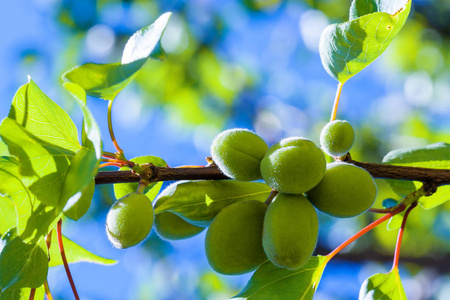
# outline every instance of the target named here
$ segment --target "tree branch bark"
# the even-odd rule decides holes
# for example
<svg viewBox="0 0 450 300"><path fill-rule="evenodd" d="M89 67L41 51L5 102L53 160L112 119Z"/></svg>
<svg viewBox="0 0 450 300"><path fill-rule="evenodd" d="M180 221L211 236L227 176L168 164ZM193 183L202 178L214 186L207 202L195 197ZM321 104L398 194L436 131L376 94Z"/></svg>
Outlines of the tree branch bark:
<svg viewBox="0 0 450 300"><path fill-rule="evenodd" d="M399 166L360 162L349 159L348 162L365 169L375 178L412 180L418 181L436 186L450 184L450 170ZM188 168L180 168L158 167L151 165L150 171L146 179L150 182L182 180L209 180L230 179L219 170L217 166L194 167ZM138 182L140 177L131 171L102 171L97 174L95 180L95 184L127 183L125 182Z"/></svg>

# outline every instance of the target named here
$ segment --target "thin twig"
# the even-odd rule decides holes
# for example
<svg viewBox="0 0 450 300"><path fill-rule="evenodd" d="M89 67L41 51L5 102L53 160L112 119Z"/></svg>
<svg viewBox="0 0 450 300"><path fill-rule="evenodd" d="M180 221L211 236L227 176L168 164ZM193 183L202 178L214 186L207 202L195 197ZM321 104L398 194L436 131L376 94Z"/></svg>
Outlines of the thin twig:
<svg viewBox="0 0 450 300"><path fill-rule="evenodd" d="M340 245L328 254L327 257L328 260L332 259L334 256L350 244L377 226L389 219L393 216L399 213L405 209L403 208L398 208L398 209L394 211L389 213L373 222L362 229L355 234Z"/></svg>
<svg viewBox="0 0 450 300"><path fill-rule="evenodd" d="M49 284L48 286L48 281L45 281L44 283L45 293L48 300L53 300L52 295L50 291Z"/></svg>
<svg viewBox="0 0 450 300"><path fill-rule="evenodd" d="M415 202L410 205L406 211L402 221L401 227L399 230L398 236L396 244L394 257L392 269L393 270L398 267L399 258L400 254L400 250L404 231L409 213L417 206L417 202Z"/></svg>
<svg viewBox="0 0 450 300"><path fill-rule="evenodd" d="M108 125L110 136L114 145L115 148L119 154L123 154L123 151L118 144L113 131L112 122L112 116L111 118L112 112L112 108L113 100L109 100L108 105L107 117L108 119Z"/></svg>
<svg viewBox="0 0 450 300"><path fill-rule="evenodd" d="M72 289L74 295L76 300L80 300L72 277L68 264L64 249L62 238L61 228L62 226L62 219L60 219L57 224L57 235L58 243L65 270Z"/></svg>
<svg viewBox="0 0 450 300"><path fill-rule="evenodd" d="M34 288L32 288L30 292L29 300L34 300L36 289Z"/></svg>

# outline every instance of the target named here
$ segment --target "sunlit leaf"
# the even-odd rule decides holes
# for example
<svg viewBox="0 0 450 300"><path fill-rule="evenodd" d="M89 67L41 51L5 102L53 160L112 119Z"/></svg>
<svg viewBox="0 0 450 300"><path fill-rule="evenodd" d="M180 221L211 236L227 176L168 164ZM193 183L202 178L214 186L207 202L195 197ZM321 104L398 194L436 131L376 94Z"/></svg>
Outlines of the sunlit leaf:
<svg viewBox="0 0 450 300"><path fill-rule="evenodd" d="M46 245L44 239L42 239L37 243L26 244L17 235L14 228L12 230L3 236L1 240L7 240L0 253L0 287L4 293L9 289L16 289L26 287L33 288L37 288L41 286L47 278L48 268L48 258ZM5 235L10 235L6 237Z"/></svg>
<svg viewBox="0 0 450 300"><path fill-rule="evenodd" d="M85 200L76 207L76 213L72 209L72 217L76 219L81 217L80 213L88 210L93 192L93 177L97 174L102 148L102 143L100 134L100 130L92 114L86 105L86 94L84 90L76 84L70 83L65 83L64 86L75 99L82 110L83 116L82 143L82 149L76 154L66 175L61 197L64 202L67 198L68 201L64 208L65 211L69 210L80 201ZM91 185L90 189L87 188Z"/></svg>
<svg viewBox="0 0 450 300"><path fill-rule="evenodd" d="M19 289L9 289L3 293L0 288L0 300L29 300L30 298L31 289L29 288L23 288ZM45 296L45 289L43 285L35 290L34 299L35 300L43 300Z"/></svg>
<svg viewBox="0 0 450 300"><path fill-rule="evenodd" d="M322 33L319 46L320 54L323 66L330 76L343 83L363 69L383 53L402 28L409 14L411 6L411 0L391 1L393 0L354 0L350 14L350 21L343 23L329 25Z"/></svg>
<svg viewBox="0 0 450 300"><path fill-rule="evenodd" d="M26 176L34 183L28 188L38 197L40 201L49 205L56 206L60 203L61 189L63 185L67 171L74 153L58 146L53 145L39 139L27 131L14 120L9 118L5 118L0 125L0 133L3 139L8 145L9 151L19 159L19 172L21 177Z"/></svg>
<svg viewBox="0 0 450 300"><path fill-rule="evenodd" d="M395 269L386 274L376 274L370 277L363 282L360 292L359 296L359 300L406 300L407 298L401 282L400 277L398 272L398 268L393 268Z"/></svg>
<svg viewBox="0 0 450 300"><path fill-rule="evenodd" d="M114 193L117 200L128 194L136 191L138 187L138 183L122 183L114 184ZM162 159L158 157L152 156L141 156L134 158L130 159L130 161L140 164L151 163L159 167L167 167L167 163ZM150 183L143 192L146 193L158 183ZM161 186L159 183L157 190L152 191L158 193ZM129 168L123 167L119 170L125 170Z"/></svg>
<svg viewBox="0 0 450 300"><path fill-rule="evenodd" d="M66 256L69 263L84 262L94 263L98 264L107 265L115 264L116 261L98 256L87 250L66 237L63 235L63 243ZM57 240L57 234L55 230L52 233L52 241L49 252L50 258L49 267L57 266L63 264Z"/></svg>
<svg viewBox="0 0 450 300"><path fill-rule="evenodd" d="M77 152L80 148L76 127L66 112L54 102L45 95L34 82L30 79L28 83L19 88L14 97L8 117L17 121L17 123L23 127L29 132L40 139L56 146L67 149L73 152Z"/></svg>
<svg viewBox="0 0 450 300"><path fill-rule="evenodd" d="M69 200L64 209L64 215L73 220L78 220L87 213L88 209L90 208L95 189L95 183L93 179L90 184L81 191L81 194L74 204L71 204Z"/></svg>
<svg viewBox="0 0 450 300"><path fill-rule="evenodd" d="M394 150L388 153L383 159L383 163L402 166L417 167L440 169L446 169L450 170L450 144L441 142L422 147L406 148ZM449 200L450 198L450 186L440 186L435 194L428 197L422 197L418 202L426 209L431 209ZM401 191L405 193L414 191L422 185L422 183L414 182L414 188L410 181L390 180L388 182L393 190L397 192Z"/></svg>
<svg viewBox="0 0 450 300"><path fill-rule="evenodd" d="M160 41L163 34L171 16L171 12L169 12L162 15L152 24L137 31L128 41L124 49L121 62L122 64L126 64L143 59L147 59L149 57L162 59L163 51L160 45Z"/></svg>
<svg viewBox="0 0 450 300"><path fill-rule="evenodd" d="M26 242L30 242L37 243L41 237L45 236L55 225L61 215L61 211L57 207L46 205L39 201L35 195L30 191L21 179L18 169L18 163L14 158L0 157L0 193L8 195L14 201L17 215L17 230L20 237Z"/></svg>
<svg viewBox="0 0 450 300"><path fill-rule="evenodd" d="M138 31L130 38L125 47L123 54L121 63L101 64L89 63L78 66L70 70L63 74L63 81L75 83L85 90L86 94L106 100L113 100L116 96L136 75L140 68L144 65L148 58L161 58L163 51L160 45L160 41L172 13L166 13L161 16L152 24Z"/></svg>
<svg viewBox="0 0 450 300"><path fill-rule="evenodd" d="M327 257L319 256L314 256L302 267L295 270L291 270L277 267L269 261L261 265L255 272L247 284L240 293L235 296L234 299L262 299L285 300L313 299L314 294L320 281L324 269L328 261Z"/></svg>
<svg viewBox="0 0 450 300"><path fill-rule="evenodd" d="M3 142L1 138L0 139L0 156L10 156L10 155L7 145Z"/></svg>
<svg viewBox="0 0 450 300"><path fill-rule="evenodd" d="M16 226L16 214L15 209L13 203L9 197L7 196L0 196L0 236L1 236L6 233L9 229L15 226ZM1 173L0 175L0 179L2 177Z"/></svg>
<svg viewBox="0 0 450 300"><path fill-rule="evenodd" d="M211 181L200 181L180 182L173 184L165 189L159 196L156 203L155 214L158 214L164 211L168 211L174 213L194 225L202 227L208 226L215 216L225 207L238 201L253 200L265 201L270 193L272 189L264 183L250 182L243 182L227 180L215 180Z"/></svg>
<svg viewBox="0 0 450 300"><path fill-rule="evenodd" d="M404 213L399 213L401 214L397 214L390 218L388 223L386 227L387 230L391 231L400 229L404 217Z"/></svg>

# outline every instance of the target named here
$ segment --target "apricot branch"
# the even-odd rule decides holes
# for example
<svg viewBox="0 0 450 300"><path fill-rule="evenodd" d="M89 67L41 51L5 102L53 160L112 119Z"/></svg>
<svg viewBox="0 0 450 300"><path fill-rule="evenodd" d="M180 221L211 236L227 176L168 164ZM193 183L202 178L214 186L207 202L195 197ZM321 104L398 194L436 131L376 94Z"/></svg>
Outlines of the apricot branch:
<svg viewBox="0 0 450 300"><path fill-rule="evenodd" d="M367 170L374 178L395 179L410 180L423 182L436 187L441 185L450 184L450 170L399 166L360 162L351 159L346 161ZM210 166L190 168L181 168L159 167L151 165L151 172L148 172L148 178L146 178L149 182L183 180L210 180L231 179L220 171L218 167L214 165ZM106 184L132 182L139 182L140 176L130 171L100 171L95 178L95 184Z"/></svg>

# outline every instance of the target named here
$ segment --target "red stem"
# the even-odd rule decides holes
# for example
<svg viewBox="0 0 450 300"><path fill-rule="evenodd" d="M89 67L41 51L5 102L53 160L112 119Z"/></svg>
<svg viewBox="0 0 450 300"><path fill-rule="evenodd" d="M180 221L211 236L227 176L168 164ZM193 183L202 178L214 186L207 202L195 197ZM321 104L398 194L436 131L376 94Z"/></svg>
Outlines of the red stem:
<svg viewBox="0 0 450 300"><path fill-rule="evenodd" d="M398 265L400 253L401 244L406 223L409 213L417 206L417 202L414 202L406 211L402 221L401 227L399 231L396 244L394 257L392 269L393 270L398 267Z"/></svg>
<svg viewBox="0 0 450 300"><path fill-rule="evenodd" d="M328 259L329 260L346 247L354 241L362 236L377 226L390 218L395 215L404 210L404 207L400 207L394 211L389 213L373 222L362 229L347 240L340 245L327 255Z"/></svg>
<svg viewBox="0 0 450 300"><path fill-rule="evenodd" d="M117 166L115 167L121 168L123 165L113 162L107 162L109 163L104 163L99 165L99 168L107 167L108 166Z"/></svg>
<svg viewBox="0 0 450 300"><path fill-rule="evenodd" d="M106 158L102 158L101 161L104 162L113 162L123 164L128 164L128 162L126 161L115 158L114 159Z"/></svg>
<svg viewBox="0 0 450 300"><path fill-rule="evenodd" d="M36 289L34 288L32 288L30 292L29 300L34 300Z"/></svg>
<svg viewBox="0 0 450 300"><path fill-rule="evenodd" d="M79 297L69 268L64 249L63 244L61 231L62 223L62 219L60 219L57 224L57 235L58 243L65 270L72 289L74 295L76 300L79 300Z"/></svg>

